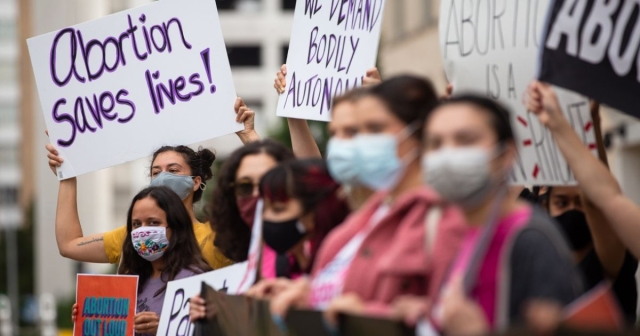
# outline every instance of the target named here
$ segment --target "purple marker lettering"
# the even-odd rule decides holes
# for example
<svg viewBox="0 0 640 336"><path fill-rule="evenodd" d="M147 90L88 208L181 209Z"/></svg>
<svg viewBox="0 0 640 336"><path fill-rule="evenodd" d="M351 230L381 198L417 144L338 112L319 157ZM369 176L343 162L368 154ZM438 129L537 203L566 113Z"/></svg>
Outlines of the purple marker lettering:
<svg viewBox="0 0 640 336"><path fill-rule="evenodd" d="M77 43L75 35L75 30L72 28L67 28L60 31L56 36L53 41L50 53L50 72L52 80L57 86L62 87L66 85L70 80L73 75L80 83L84 83L86 79L78 74L75 66L75 62L77 53ZM57 47L61 37L65 36L66 34L70 38L71 56L70 63L70 67L66 77L61 81L57 75L56 67L57 63L56 61Z"/></svg>
<svg viewBox="0 0 640 336"><path fill-rule="evenodd" d="M198 88L194 93L193 91L192 96L197 96L203 93L204 91L204 86L203 82L199 79L200 77L199 73L195 73L190 76L189 81L192 85L196 85Z"/></svg>
<svg viewBox="0 0 640 336"><path fill-rule="evenodd" d="M167 37L169 52L173 51L172 50L170 35L169 29L170 29L172 24L174 23L178 26L180 36L184 47L188 49L192 49L192 46L185 38L182 26L180 20L177 18L171 18L167 23L163 23L163 25L165 32L165 36L168 36Z"/></svg>
<svg viewBox="0 0 640 336"><path fill-rule="evenodd" d="M115 105L115 101L113 96L111 92L105 91L107 92L102 93L99 98L100 107L102 114L102 115L105 119L109 121L114 121L112 120L116 119L117 115L111 115L110 112L114 111ZM104 105L107 100L109 105Z"/></svg>
<svg viewBox="0 0 640 336"><path fill-rule="evenodd" d="M71 134L70 138L66 140L58 139L57 142L59 146L64 147L69 147L74 143L76 135L76 131L75 124L74 120L72 116L66 113L59 113L58 108L62 105L66 105L67 101L63 98L60 98L54 105L52 112L53 120L57 123L61 123L65 122L70 124L71 128Z"/></svg>
<svg viewBox="0 0 640 336"><path fill-rule="evenodd" d="M162 26L156 25L154 25L151 29L151 40L154 46L158 52L163 52L167 47L167 39L162 28ZM159 32L160 36L162 39L162 47L158 47L158 43L156 43L156 36L159 34L154 34L154 32Z"/></svg>
<svg viewBox="0 0 640 336"><path fill-rule="evenodd" d="M347 69L346 73L348 74L350 70L355 54L356 54L360 39L361 38L357 38L355 41L355 45L354 42L354 38L355 37L351 36L350 41L351 39L352 53Z"/></svg>
<svg viewBox="0 0 640 336"><path fill-rule="evenodd" d="M310 64L313 60L318 51L318 47L316 43L316 40L318 33L319 28L317 26L311 31L310 38L310 42L308 55L307 60L307 64Z"/></svg>
<svg viewBox="0 0 640 336"><path fill-rule="evenodd" d="M296 108L296 84L297 86L296 77L296 72L294 71L292 75L290 87L285 100L284 106L286 107L289 97L289 96L293 96L292 103L292 108Z"/></svg>
<svg viewBox="0 0 640 336"><path fill-rule="evenodd" d="M100 107L99 105L97 96L94 93L93 98L93 105L92 103L87 96L84 98L87 106L88 106L90 113L93 117L94 120L100 129L102 129L102 119Z"/></svg>
<svg viewBox="0 0 640 336"><path fill-rule="evenodd" d="M135 33L138 29L137 25L133 25L132 22L131 17L129 14L128 17L129 28L127 31L129 34L131 38L133 49L136 56L139 60L144 60L149 56L145 53L141 55L138 50L137 46L136 37Z"/></svg>
<svg viewBox="0 0 640 336"><path fill-rule="evenodd" d="M147 85L153 105L154 109L154 111L157 115L160 111L160 110L158 106L157 100L154 89L153 81L149 70L148 69L145 73L145 77L146 79Z"/></svg>
<svg viewBox="0 0 640 336"><path fill-rule="evenodd" d="M129 116L125 118L119 118L118 121L120 123L126 123L130 121L135 115L136 109L135 104L131 101L127 99L121 97L126 96L130 93L127 90L123 89L116 94L116 102L121 105L126 105L130 107L131 108L131 112ZM127 311L126 307L128 307L128 300L126 300L126 304L121 305L125 308L123 310L122 316L127 316Z"/></svg>

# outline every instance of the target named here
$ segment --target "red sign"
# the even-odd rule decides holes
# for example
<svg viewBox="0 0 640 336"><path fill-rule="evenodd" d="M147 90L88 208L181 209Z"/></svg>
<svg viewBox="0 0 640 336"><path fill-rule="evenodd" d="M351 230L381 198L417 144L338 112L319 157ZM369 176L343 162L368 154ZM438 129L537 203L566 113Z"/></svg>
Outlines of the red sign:
<svg viewBox="0 0 640 336"><path fill-rule="evenodd" d="M138 276L106 275L94 275L78 274L76 300L78 308L77 318L74 328L74 336L107 336L111 335L134 336L134 318L136 310L138 282Z"/></svg>

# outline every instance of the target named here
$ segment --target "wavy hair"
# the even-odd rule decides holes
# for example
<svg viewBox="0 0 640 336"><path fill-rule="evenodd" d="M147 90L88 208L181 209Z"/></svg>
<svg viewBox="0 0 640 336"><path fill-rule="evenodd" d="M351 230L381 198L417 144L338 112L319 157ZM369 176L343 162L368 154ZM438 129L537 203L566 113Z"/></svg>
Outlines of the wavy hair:
<svg viewBox="0 0 640 336"><path fill-rule="evenodd" d="M222 166L217 179L217 185L212 195L209 207L209 220L212 228L216 233L214 244L226 257L236 262L246 261L251 237L250 223L245 223L240 215L233 187L238 169L242 161L246 156L264 153L270 156L277 162L282 162L294 158L293 153L285 146L273 140L266 139L261 141L252 142L234 151Z"/></svg>
<svg viewBox="0 0 640 336"><path fill-rule="evenodd" d="M122 260L118 270L118 274L139 275L139 283L138 292L142 291L143 287L151 277L153 273L152 263L139 256L133 246L131 235L132 229L132 217L135 204L142 199L151 198L165 213L168 226L171 230L168 247L163 256L165 263L165 267L162 271L161 278L166 284L153 295L156 296L165 291L167 282L174 280L178 273L185 269L189 270L197 274L212 270L205 261L196 240L191 219L184 205L178 195L167 187L148 187L137 194L133 199L127 215L127 234L122 249Z"/></svg>

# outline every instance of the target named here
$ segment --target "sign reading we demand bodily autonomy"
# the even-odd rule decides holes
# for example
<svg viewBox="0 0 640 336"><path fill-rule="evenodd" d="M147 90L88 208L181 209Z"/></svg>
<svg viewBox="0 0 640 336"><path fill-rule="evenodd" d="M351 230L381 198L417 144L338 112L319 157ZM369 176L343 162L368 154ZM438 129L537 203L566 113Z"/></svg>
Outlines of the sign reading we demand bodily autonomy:
<svg viewBox="0 0 640 336"><path fill-rule="evenodd" d="M513 113L512 118L514 130L517 139L519 156L511 174L512 183L520 185L568 185L576 183L572 174L549 132L538 120L536 116L528 112L523 102L529 83L535 78L545 19L552 0L525 1L513 0L442 0L441 4L440 21L440 44L447 76L454 88L454 94L471 91L499 101L510 108ZM558 97L568 119L585 144L595 151L595 138L588 99L575 93L557 88Z"/></svg>
<svg viewBox="0 0 640 336"><path fill-rule="evenodd" d="M296 6L287 62L286 88L278 101L277 116L312 120L329 121L332 98L361 85L367 70L375 66L377 56L385 0L298 0Z"/></svg>
<svg viewBox="0 0 640 336"><path fill-rule="evenodd" d="M27 41L42 107L51 142L59 151L65 161L58 170L58 178L65 179L143 157L162 145L190 144L241 130L242 125L235 122L233 107L236 96L215 2L210 0L158 1L157 2L32 38Z"/></svg>

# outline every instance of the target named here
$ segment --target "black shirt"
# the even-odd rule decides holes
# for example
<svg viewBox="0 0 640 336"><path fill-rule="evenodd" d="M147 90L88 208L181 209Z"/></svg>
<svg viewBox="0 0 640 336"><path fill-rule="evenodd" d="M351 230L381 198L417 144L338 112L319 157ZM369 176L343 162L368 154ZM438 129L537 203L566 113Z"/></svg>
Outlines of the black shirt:
<svg viewBox="0 0 640 336"><path fill-rule="evenodd" d="M617 277L612 284L612 289L618 301L627 321L632 324L635 323L636 318L637 298L637 291L635 275L638 266L638 262L632 255L627 252L622 266ZM605 279L605 274L601 263L594 249L592 249L578 265L583 274L585 279L585 286L587 291L595 287Z"/></svg>

